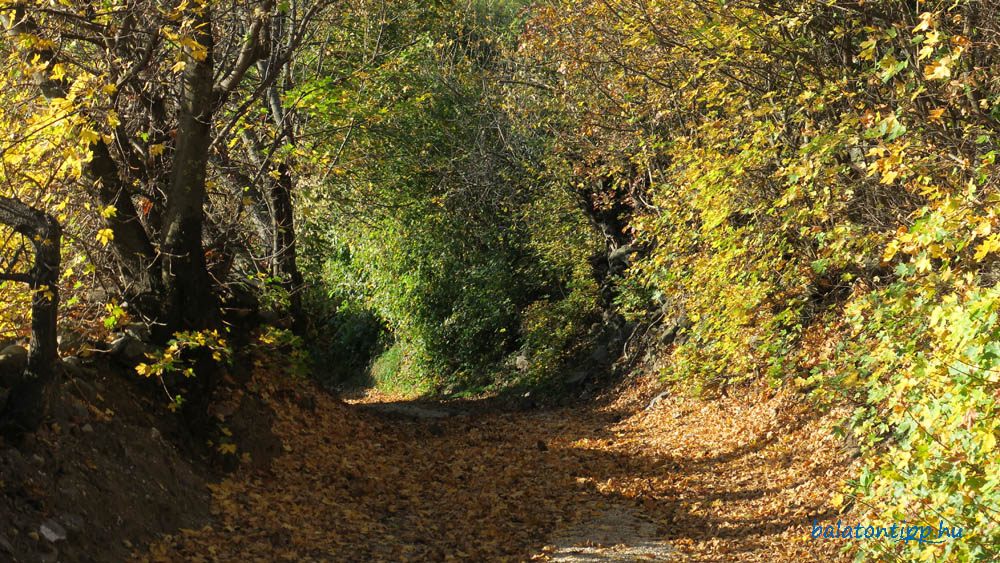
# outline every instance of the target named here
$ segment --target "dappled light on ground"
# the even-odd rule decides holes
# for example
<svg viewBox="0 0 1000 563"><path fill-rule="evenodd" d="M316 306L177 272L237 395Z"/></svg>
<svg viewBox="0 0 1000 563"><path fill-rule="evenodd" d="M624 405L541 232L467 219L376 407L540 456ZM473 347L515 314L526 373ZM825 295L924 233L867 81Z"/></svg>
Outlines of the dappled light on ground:
<svg viewBox="0 0 1000 563"><path fill-rule="evenodd" d="M844 456L827 431L834 417L810 414L799 398L762 387L708 402L669 395L645 409L655 391L652 381L632 385L613 405L521 412L477 407L477 401L411 405L419 411L378 407L394 402L378 396L342 403L305 384L286 381L260 382L277 414L274 428L285 450L266 470L242 471L212 486L214 523L203 530L185 530L160 540L138 559L146 561L526 561L674 560L679 561L836 561L842 544L810 538L811 521L837 520L827 502L845 471ZM434 410L435 417L413 413Z"/></svg>

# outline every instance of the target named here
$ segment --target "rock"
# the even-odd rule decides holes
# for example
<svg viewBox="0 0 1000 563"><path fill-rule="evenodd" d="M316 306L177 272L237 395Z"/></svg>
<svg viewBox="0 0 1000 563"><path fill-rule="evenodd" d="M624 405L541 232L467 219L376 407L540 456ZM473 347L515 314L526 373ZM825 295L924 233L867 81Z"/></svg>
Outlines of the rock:
<svg viewBox="0 0 1000 563"><path fill-rule="evenodd" d="M70 379L63 384L63 389L67 392L77 397L85 402L93 402L96 398L98 392L93 385L85 379L79 377Z"/></svg>
<svg viewBox="0 0 1000 563"><path fill-rule="evenodd" d="M62 357L62 361L65 365L74 369L83 370L83 361L77 356L70 355Z"/></svg>
<svg viewBox="0 0 1000 563"><path fill-rule="evenodd" d="M618 265L625 266L629 265L629 255L637 251L630 245L626 245L618 248L611 252L608 257L608 261L613 267Z"/></svg>
<svg viewBox="0 0 1000 563"><path fill-rule="evenodd" d="M85 526L85 521L83 517L74 513L64 513L60 518L65 527L71 531L76 532L83 530Z"/></svg>
<svg viewBox="0 0 1000 563"><path fill-rule="evenodd" d="M687 337L687 330L693 327L693 322L691 322L687 315L682 313L663 325L660 333L661 343L668 344L675 342L681 344Z"/></svg>
<svg viewBox="0 0 1000 563"><path fill-rule="evenodd" d="M84 369L82 365L82 361L77 356L67 356L62 358L61 365L62 371L68 380L81 377L84 373Z"/></svg>
<svg viewBox="0 0 1000 563"><path fill-rule="evenodd" d="M86 405L76 400L71 400L69 411L70 415L78 419L88 420L90 416L90 412Z"/></svg>
<svg viewBox="0 0 1000 563"><path fill-rule="evenodd" d="M27 366L28 352L24 347L17 345L11 345L0 350L0 373L20 376Z"/></svg>
<svg viewBox="0 0 1000 563"><path fill-rule="evenodd" d="M55 542L65 540L67 537L67 533L64 527L53 520L49 519L40 524L39 531L40 535L50 542Z"/></svg>
<svg viewBox="0 0 1000 563"><path fill-rule="evenodd" d="M55 546L49 545L48 551L38 554L38 559L39 563L58 563L59 559L59 550Z"/></svg>
<svg viewBox="0 0 1000 563"><path fill-rule="evenodd" d="M588 362L599 365L603 365L607 363L609 359L609 351L607 346L602 344L595 347L595 348L588 357Z"/></svg>
<svg viewBox="0 0 1000 563"><path fill-rule="evenodd" d="M153 347L148 345L134 337L126 334L112 342L110 351L113 356L129 364L135 364L148 360L146 354L152 352Z"/></svg>
<svg viewBox="0 0 1000 563"><path fill-rule="evenodd" d="M664 391L659 394L651 400L645 410L649 410L653 408L666 398L669 396L669 392Z"/></svg>
<svg viewBox="0 0 1000 563"><path fill-rule="evenodd" d="M70 353L77 352L86 342L86 337L82 334L71 329L61 327L57 337L57 344L59 353Z"/></svg>
<svg viewBox="0 0 1000 563"><path fill-rule="evenodd" d="M139 322L134 322L126 325L123 330L125 334L131 336L136 339L145 342L151 341L151 332L149 328L146 324Z"/></svg>
<svg viewBox="0 0 1000 563"><path fill-rule="evenodd" d="M564 382L569 385L576 385L581 383L587 378L590 373L589 371L583 368L579 368L569 373Z"/></svg>

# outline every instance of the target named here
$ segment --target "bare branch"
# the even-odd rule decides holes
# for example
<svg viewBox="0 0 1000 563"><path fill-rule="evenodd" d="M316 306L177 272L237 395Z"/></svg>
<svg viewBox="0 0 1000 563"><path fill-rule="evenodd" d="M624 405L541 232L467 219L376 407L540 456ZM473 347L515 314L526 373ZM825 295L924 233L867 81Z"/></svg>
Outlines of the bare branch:
<svg viewBox="0 0 1000 563"><path fill-rule="evenodd" d="M214 96L219 103L234 90L252 65L266 56L268 46L262 44L260 40L260 32L266 20L270 18L269 13L274 5L273 0L264 0L260 8L260 13L252 23L244 41L242 49L231 72L213 88Z"/></svg>

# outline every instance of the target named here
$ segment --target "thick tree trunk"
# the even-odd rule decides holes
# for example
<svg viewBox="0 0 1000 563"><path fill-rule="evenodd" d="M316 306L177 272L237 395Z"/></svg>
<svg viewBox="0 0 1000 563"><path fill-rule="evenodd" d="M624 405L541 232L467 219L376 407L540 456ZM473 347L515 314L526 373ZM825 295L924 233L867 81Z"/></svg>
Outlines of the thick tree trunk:
<svg viewBox="0 0 1000 563"><path fill-rule="evenodd" d="M123 268L126 280L132 284L125 292L127 299L134 300L138 295L149 293L156 295L162 294L163 286L157 270L157 254L145 229L139 219L139 215L126 187L121 180L118 165L113 159L104 141L100 140L90 146L93 156L84 169L85 175L98 184L97 196L102 206L115 206L116 212L104 220L113 233L112 245ZM142 314L152 317L158 317L155 307L150 310L140 310Z"/></svg>
<svg viewBox="0 0 1000 563"><path fill-rule="evenodd" d="M199 61L189 48L186 56L181 98L179 123L168 203L165 216L162 247L163 259L163 284L166 290L165 314L168 330L202 329L215 325L218 314L217 302L211 290L213 286L207 272L202 242L203 208L206 197L206 173L211 135L212 108L214 107L211 21L209 7L202 7L196 19L194 38L205 50L205 56Z"/></svg>
<svg viewBox="0 0 1000 563"><path fill-rule="evenodd" d="M29 275L11 274L6 279L27 282L32 291L32 308L31 335L26 373L12 386L9 406L0 419L0 428L6 436L15 437L34 430L41 421L45 411L44 390L52 379L54 363L57 357L57 318L61 228L53 217L14 198L0 197L0 222L12 228L30 240L35 249L34 264Z"/></svg>

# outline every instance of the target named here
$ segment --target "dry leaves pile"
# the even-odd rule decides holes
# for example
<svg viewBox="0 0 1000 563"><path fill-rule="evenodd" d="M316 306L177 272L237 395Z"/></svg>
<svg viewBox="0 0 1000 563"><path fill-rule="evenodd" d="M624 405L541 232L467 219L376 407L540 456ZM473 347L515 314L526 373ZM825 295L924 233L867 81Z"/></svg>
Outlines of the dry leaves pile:
<svg viewBox="0 0 1000 563"><path fill-rule="evenodd" d="M262 385L277 416L273 430L283 442L285 452L265 471L244 470L212 487L215 524L202 530L184 530L152 545L142 561L497 561L560 560L552 543L559 532L622 509L652 525L640 526L657 537L635 540L666 542L675 561L834 561L842 558L839 540L811 539L812 520L838 519L828 502L848 470L844 454L828 432L836 416L812 414L796 396L762 387L712 401L668 397L643 410L654 388L651 381L636 383L613 404L600 408L507 413L493 412L443 418L389 416L333 399L304 383L273 377ZM614 547L587 540L597 552ZM475 403L462 408L474 413Z"/></svg>

